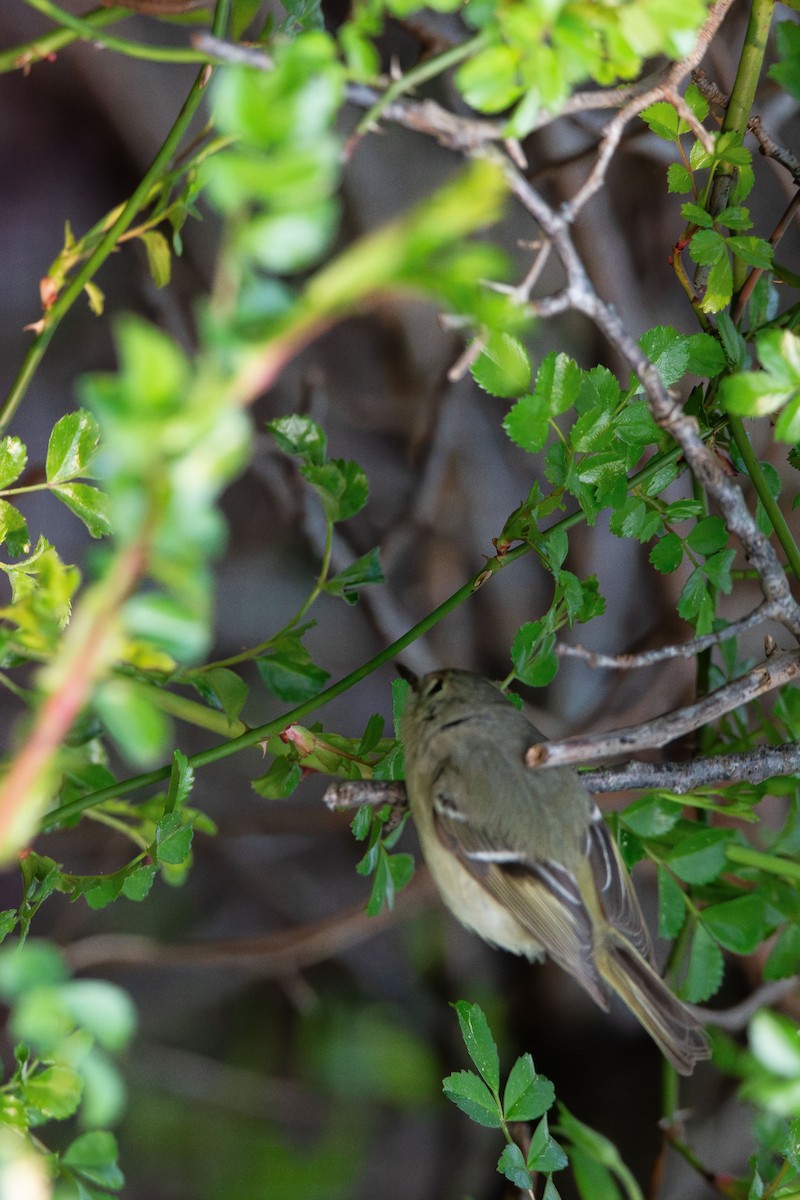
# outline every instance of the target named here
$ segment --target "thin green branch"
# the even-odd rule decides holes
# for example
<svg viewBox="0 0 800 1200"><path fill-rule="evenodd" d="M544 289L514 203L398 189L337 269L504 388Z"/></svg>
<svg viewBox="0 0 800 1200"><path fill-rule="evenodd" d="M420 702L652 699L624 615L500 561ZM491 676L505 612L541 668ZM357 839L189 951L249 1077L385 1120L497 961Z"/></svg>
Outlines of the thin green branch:
<svg viewBox="0 0 800 1200"><path fill-rule="evenodd" d="M26 0L27 4L59 24L69 29L78 37L98 44L109 50L131 57L156 62L183 63L208 63L209 59L208 55L193 49L174 48L148 45L102 32L97 23L75 16L62 8L52 0Z"/></svg>
<svg viewBox="0 0 800 1200"><path fill-rule="evenodd" d="M40 329L0 410L0 434L5 431L17 410L59 324L83 290L115 248L121 235L128 229L146 202L154 184L167 171L170 161L178 148L204 95L208 77L208 67L204 67L198 74L174 124L145 175L93 252L44 317ZM214 34L221 37L226 29L231 0L218 0L213 25Z"/></svg>
<svg viewBox="0 0 800 1200"><path fill-rule="evenodd" d="M800 863L778 856L755 850L749 847L730 845L726 847L726 857L730 862L764 871L777 876L800 882Z"/></svg>
<svg viewBox="0 0 800 1200"><path fill-rule="evenodd" d="M32 64L48 58L85 35L72 28L62 28L0 52L0 74L18 70L28 70ZM113 7L96 9L86 14L82 19L86 26L90 26L95 30L131 16L131 9L117 5Z"/></svg>
<svg viewBox="0 0 800 1200"><path fill-rule="evenodd" d="M800 551L783 514L770 490L760 464L755 455L741 418L729 415L729 426L734 440L752 482L764 509L773 527L776 536L786 556L790 568L796 579L800 577Z"/></svg>

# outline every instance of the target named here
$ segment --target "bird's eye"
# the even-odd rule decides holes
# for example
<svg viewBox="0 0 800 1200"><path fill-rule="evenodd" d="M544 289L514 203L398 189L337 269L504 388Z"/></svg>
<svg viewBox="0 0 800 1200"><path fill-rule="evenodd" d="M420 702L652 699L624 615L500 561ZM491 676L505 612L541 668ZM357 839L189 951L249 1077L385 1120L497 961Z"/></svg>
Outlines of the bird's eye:
<svg viewBox="0 0 800 1200"><path fill-rule="evenodd" d="M443 689L443 679L438 676L433 677L426 690L426 698L431 698Z"/></svg>

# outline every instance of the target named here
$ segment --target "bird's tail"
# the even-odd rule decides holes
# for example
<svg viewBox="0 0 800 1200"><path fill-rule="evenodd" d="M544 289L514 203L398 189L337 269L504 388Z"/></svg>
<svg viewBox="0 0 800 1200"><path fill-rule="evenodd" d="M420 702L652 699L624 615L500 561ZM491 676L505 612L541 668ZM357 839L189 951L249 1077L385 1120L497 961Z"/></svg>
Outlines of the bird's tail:
<svg viewBox="0 0 800 1200"><path fill-rule="evenodd" d="M698 1060L709 1058L710 1050L706 1035L695 1017L681 1001L677 999L654 969L628 942L614 941L597 958L600 973L627 1005L678 1072L683 1075L691 1074Z"/></svg>

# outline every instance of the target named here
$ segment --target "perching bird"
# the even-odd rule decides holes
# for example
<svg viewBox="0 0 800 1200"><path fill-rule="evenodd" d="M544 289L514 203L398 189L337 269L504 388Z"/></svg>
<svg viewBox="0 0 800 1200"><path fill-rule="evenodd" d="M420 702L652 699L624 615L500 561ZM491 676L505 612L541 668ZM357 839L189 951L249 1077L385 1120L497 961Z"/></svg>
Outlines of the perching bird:
<svg viewBox="0 0 800 1200"><path fill-rule="evenodd" d="M710 1056L705 1034L690 1010L672 994L657 972L650 938L629 876L601 814L577 774L568 768L534 769L524 765L525 751L543 737L492 683L478 675L463 670L442 670L413 681L402 724L407 790L424 857L446 905L461 922L489 942L534 961L546 953L577 979L602 1009L608 1010L609 987L622 998L679 1073L690 1075L697 1061Z"/></svg>

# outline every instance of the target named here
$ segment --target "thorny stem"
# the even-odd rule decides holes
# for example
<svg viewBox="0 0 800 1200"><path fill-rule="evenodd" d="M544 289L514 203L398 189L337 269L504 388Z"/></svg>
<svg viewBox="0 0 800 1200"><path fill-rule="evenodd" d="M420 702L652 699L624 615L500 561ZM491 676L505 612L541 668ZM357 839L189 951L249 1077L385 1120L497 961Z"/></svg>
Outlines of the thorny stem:
<svg viewBox="0 0 800 1200"><path fill-rule="evenodd" d="M30 7L71 30L77 37L101 44L105 48L130 57L157 62L184 63L206 63L208 57L192 49L173 48L147 45L101 32L100 23L75 16L62 8L51 0L26 0Z"/></svg>
<svg viewBox="0 0 800 1200"><path fill-rule="evenodd" d="M0 52L0 74L20 69L28 70L32 64L48 58L84 35L71 28L62 28L20 45ZM118 5L113 7L96 9L87 14L83 18L84 23L96 30L132 15L130 9Z"/></svg>

